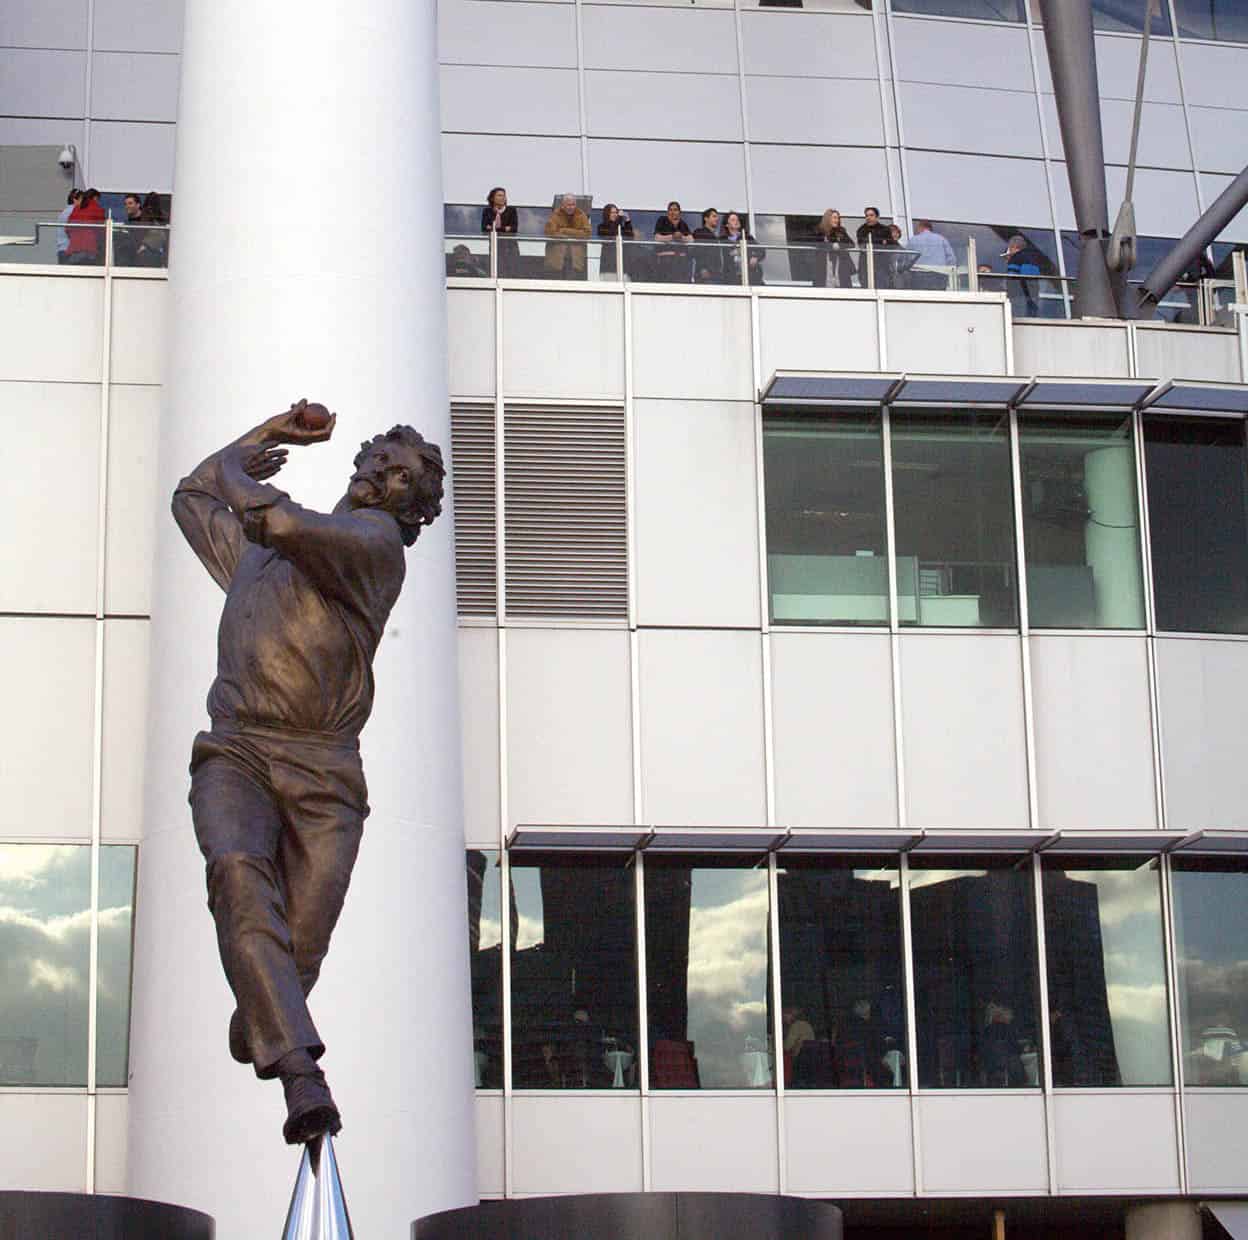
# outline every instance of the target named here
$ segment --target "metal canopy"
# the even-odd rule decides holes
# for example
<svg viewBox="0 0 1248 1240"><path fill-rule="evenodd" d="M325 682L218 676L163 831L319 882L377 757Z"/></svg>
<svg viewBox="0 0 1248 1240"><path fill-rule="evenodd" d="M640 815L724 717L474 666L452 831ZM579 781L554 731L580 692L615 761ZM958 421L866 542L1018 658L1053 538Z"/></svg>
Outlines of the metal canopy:
<svg viewBox="0 0 1248 1240"><path fill-rule="evenodd" d="M1124 832L1092 830L1062 830L1043 842L1036 850L1046 855L1093 854L1139 854L1148 855L1169 851L1185 837L1182 832L1151 830Z"/></svg>
<svg viewBox="0 0 1248 1240"><path fill-rule="evenodd" d="M970 853L1027 854L1051 838L1053 833L1019 830L960 831L955 829L924 830L921 838L910 851L917 854L946 853L964 854Z"/></svg>
<svg viewBox="0 0 1248 1240"><path fill-rule="evenodd" d="M1193 832L1182 839L1172 850L1177 855L1191 856L1196 855L1221 855L1248 854L1248 832L1234 830L1210 829Z"/></svg>
<svg viewBox="0 0 1248 1240"><path fill-rule="evenodd" d="M1009 406L1028 386L1028 381L1016 378L985 378L952 376L914 377L906 376L889 403L899 406L926 407Z"/></svg>
<svg viewBox="0 0 1248 1240"><path fill-rule="evenodd" d="M1234 1240L1248 1240L1248 1203L1238 1201L1234 1202L1205 1202L1205 1207L1211 1212L1218 1222Z"/></svg>
<svg viewBox="0 0 1248 1240"><path fill-rule="evenodd" d="M783 854L806 853L895 853L908 851L922 838L922 833L901 829L882 828L878 829L863 828L834 831L810 830L792 830L779 851Z"/></svg>
<svg viewBox="0 0 1248 1240"><path fill-rule="evenodd" d="M897 374L865 373L795 373L777 372L763 392L762 403L765 408L781 405L860 407L878 407L883 403L900 378Z"/></svg>
<svg viewBox="0 0 1248 1240"><path fill-rule="evenodd" d="M645 846L648 852L731 852L764 853L780 846L789 837L786 830L774 828L740 829L724 828L676 828L660 827L653 830Z"/></svg>
<svg viewBox="0 0 1248 1240"><path fill-rule="evenodd" d="M613 827L572 827L520 825L513 830L508 842L510 849L522 851L540 851L562 850L632 852L644 846L652 833L648 827L629 826Z"/></svg>
<svg viewBox="0 0 1248 1240"><path fill-rule="evenodd" d="M1185 381L1167 384L1143 406L1147 412L1185 414L1191 416L1207 416L1227 418L1242 418L1248 415L1248 385L1206 384Z"/></svg>
<svg viewBox="0 0 1248 1240"><path fill-rule="evenodd" d="M1018 401L1018 408L1023 411L1042 409L1070 411L1097 410L1120 410L1125 413L1137 407L1157 387L1153 381L1134 381L1037 378Z"/></svg>

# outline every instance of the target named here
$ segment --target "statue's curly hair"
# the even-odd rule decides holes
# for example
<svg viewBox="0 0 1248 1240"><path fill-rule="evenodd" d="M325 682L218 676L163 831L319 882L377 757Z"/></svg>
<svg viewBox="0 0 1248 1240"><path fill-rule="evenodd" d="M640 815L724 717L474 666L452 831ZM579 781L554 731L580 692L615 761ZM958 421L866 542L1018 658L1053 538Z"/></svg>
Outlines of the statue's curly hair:
<svg viewBox="0 0 1248 1240"><path fill-rule="evenodd" d="M369 449L381 442L398 443L412 450L420 457L424 468L417 482L415 497L410 507L394 515L399 524L405 546L413 546L423 526L431 524L441 514L446 471L440 447L436 444L426 441L420 433L409 425L396 425L388 431L362 443L360 452L354 459L354 466L358 469Z"/></svg>

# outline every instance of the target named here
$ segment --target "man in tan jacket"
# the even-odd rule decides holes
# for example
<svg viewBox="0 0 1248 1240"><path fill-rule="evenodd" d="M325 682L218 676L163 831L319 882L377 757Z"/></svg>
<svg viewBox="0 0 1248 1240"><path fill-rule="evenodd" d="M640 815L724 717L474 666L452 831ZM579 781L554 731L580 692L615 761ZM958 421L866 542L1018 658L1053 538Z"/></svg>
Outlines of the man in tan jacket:
<svg viewBox="0 0 1248 1240"><path fill-rule="evenodd" d="M548 278L586 279L586 245L575 242L560 240L547 242L544 261L545 273ZM590 218L577 206L576 196L569 193L562 196L559 206L553 210L545 226L545 236L553 238L577 238L583 240L591 236Z"/></svg>

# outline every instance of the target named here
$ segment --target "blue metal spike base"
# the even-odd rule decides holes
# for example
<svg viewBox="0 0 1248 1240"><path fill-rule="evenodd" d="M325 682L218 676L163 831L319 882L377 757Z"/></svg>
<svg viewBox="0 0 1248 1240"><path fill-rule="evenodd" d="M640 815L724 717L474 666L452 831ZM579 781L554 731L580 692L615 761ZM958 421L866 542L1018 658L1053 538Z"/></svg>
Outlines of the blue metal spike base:
<svg viewBox="0 0 1248 1240"><path fill-rule="evenodd" d="M282 1234L282 1240L354 1240L331 1136L325 1134L306 1143L293 1192L286 1222Z"/></svg>

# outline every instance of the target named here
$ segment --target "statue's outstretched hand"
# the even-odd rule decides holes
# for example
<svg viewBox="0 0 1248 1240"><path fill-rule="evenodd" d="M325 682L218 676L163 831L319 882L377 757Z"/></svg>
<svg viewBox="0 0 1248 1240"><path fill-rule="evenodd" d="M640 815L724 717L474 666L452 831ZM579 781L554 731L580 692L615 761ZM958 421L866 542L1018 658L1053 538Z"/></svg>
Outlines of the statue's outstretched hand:
<svg viewBox="0 0 1248 1240"><path fill-rule="evenodd" d="M277 474L285 464L288 453L287 449L279 447L255 448L241 460L242 470L254 481L263 482Z"/></svg>
<svg viewBox="0 0 1248 1240"><path fill-rule="evenodd" d="M290 409L269 419L262 425L263 437L267 444L286 444L305 446L329 440L336 424L336 414L331 413L322 405L309 403L305 397L291 405Z"/></svg>

